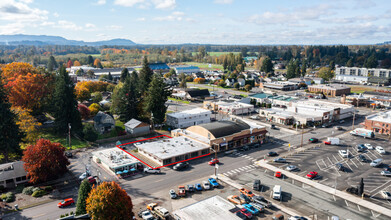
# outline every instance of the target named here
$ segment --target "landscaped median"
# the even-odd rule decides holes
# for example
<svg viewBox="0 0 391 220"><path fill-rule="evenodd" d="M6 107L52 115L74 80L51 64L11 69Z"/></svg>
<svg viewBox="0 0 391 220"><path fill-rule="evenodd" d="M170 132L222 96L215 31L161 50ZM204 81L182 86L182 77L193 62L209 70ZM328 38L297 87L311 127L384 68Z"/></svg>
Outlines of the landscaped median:
<svg viewBox="0 0 391 220"><path fill-rule="evenodd" d="M297 175L289 172L284 172L284 176L285 175L289 178L291 178L325 192L341 198L347 201L349 201L356 204L371 210L389 217L391 217L391 210L360 198L347 193L322 184L316 182ZM256 163L256 164L266 169L270 170L274 172L279 171L281 171L281 169L272 165L268 164L266 160L261 160L257 162Z"/></svg>

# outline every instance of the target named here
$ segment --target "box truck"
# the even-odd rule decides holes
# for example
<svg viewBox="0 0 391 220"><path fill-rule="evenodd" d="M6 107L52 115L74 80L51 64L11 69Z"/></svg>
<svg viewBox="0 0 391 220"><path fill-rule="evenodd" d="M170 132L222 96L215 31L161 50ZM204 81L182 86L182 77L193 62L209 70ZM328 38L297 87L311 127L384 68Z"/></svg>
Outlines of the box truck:
<svg viewBox="0 0 391 220"><path fill-rule="evenodd" d="M351 135L360 136L366 138L374 138L374 136L375 136L373 131L361 128L358 128L350 132Z"/></svg>

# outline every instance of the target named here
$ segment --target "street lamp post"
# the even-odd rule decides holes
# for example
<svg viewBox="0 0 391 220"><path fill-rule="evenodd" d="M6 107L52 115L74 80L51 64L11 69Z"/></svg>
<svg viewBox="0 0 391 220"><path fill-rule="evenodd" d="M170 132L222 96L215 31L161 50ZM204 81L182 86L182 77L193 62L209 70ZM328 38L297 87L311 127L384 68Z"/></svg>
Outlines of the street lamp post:
<svg viewBox="0 0 391 220"><path fill-rule="evenodd" d="M214 169L215 167L214 172L216 179L218 179L217 172L217 168L218 170L217 162L214 167ZM215 153L215 160L217 160L217 151L211 147L210 149Z"/></svg>
<svg viewBox="0 0 391 220"><path fill-rule="evenodd" d="M68 123L68 128L70 129L68 129L69 143L69 149L71 149L71 125L72 124Z"/></svg>

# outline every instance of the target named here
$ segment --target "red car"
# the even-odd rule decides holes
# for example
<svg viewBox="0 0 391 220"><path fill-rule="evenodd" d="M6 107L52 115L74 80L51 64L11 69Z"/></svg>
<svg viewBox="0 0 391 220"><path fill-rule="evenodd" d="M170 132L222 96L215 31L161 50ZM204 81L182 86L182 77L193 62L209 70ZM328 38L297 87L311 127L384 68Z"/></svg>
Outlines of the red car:
<svg viewBox="0 0 391 220"><path fill-rule="evenodd" d="M311 171L310 173L306 175L307 178L312 179L316 178L318 175L318 173L314 171Z"/></svg>
<svg viewBox="0 0 391 220"><path fill-rule="evenodd" d="M58 203L58 207L60 208L72 205L76 202L72 199L74 198L69 198L64 200L63 201Z"/></svg>
<svg viewBox="0 0 391 220"><path fill-rule="evenodd" d="M280 178L282 178L282 173L279 171L278 171L275 173L275 177Z"/></svg>
<svg viewBox="0 0 391 220"><path fill-rule="evenodd" d="M219 163L219 160L217 159L213 159L207 163L210 165L214 165Z"/></svg>
<svg viewBox="0 0 391 220"><path fill-rule="evenodd" d="M240 210L236 212L240 212L244 215L249 219L253 218L252 217L252 215L247 209L243 208L244 209L240 209Z"/></svg>
<svg viewBox="0 0 391 220"><path fill-rule="evenodd" d="M331 142L329 141L324 141L324 144L327 145L331 145Z"/></svg>
<svg viewBox="0 0 391 220"><path fill-rule="evenodd" d="M88 178L88 182L92 184L96 184L96 178L91 176L89 177Z"/></svg>

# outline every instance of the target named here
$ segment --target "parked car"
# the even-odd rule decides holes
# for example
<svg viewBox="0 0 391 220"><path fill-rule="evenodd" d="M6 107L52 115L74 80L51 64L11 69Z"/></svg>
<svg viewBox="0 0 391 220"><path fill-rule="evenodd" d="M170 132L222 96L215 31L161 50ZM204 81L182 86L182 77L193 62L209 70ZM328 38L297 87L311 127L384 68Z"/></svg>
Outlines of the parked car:
<svg viewBox="0 0 391 220"><path fill-rule="evenodd" d="M255 208L250 204L243 204L243 207L248 210L251 214L256 215L259 213L259 210Z"/></svg>
<svg viewBox="0 0 391 220"><path fill-rule="evenodd" d="M279 163L286 163L287 162L286 159L282 158L277 158L273 160L274 162Z"/></svg>
<svg viewBox="0 0 391 220"><path fill-rule="evenodd" d="M90 176L90 174L88 171L83 173L79 176L79 180L81 181L85 179Z"/></svg>
<svg viewBox="0 0 391 220"><path fill-rule="evenodd" d="M247 196L243 194L240 194L239 198L245 202L243 203L250 203L251 201L251 199Z"/></svg>
<svg viewBox="0 0 391 220"><path fill-rule="evenodd" d="M211 187L209 182L207 181L203 181L202 185L203 183L203 187L205 190L209 190Z"/></svg>
<svg viewBox="0 0 391 220"><path fill-rule="evenodd" d="M346 171L346 169L341 163L337 163L336 166L337 170L344 172Z"/></svg>
<svg viewBox="0 0 391 220"><path fill-rule="evenodd" d="M253 201L267 208L271 208L272 207L272 203L265 199L264 197L260 196L256 196L252 197Z"/></svg>
<svg viewBox="0 0 391 220"><path fill-rule="evenodd" d="M382 159L379 158L374 160L370 163L370 166L375 167L377 167L381 165L382 163Z"/></svg>
<svg viewBox="0 0 391 220"><path fill-rule="evenodd" d="M337 126L333 128L335 128L335 130L343 130L343 127L339 126Z"/></svg>
<svg viewBox="0 0 391 220"><path fill-rule="evenodd" d="M75 204L75 200L74 202L73 198L68 198L64 200L60 202L59 202L57 206L60 208L66 207L71 205Z"/></svg>
<svg viewBox="0 0 391 220"><path fill-rule="evenodd" d="M177 195L174 189L171 189L169 192L170 198L173 199L177 198Z"/></svg>
<svg viewBox="0 0 391 220"><path fill-rule="evenodd" d="M260 116L258 115L254 115L249 117L254 120L259 120L260 118Z"/></svg>
<svg viewBox="0 0 391 220"><path fill-rule="evenodd" d="M371 144L367 143L363 145L368 149L374 149L374 148Z"/></svg>
<svg viewBox="0 0 391 220"><path fill-rule="evenodd" d="M203 189L200 183L196 183L195 185L195 189L198 191L202 191Z"/></svg>
<svg viewBox="0 0 391 220"><path fill-rule="evenodd" d="M271 129L278 130L278 129L273 123L271 126Z"/></svg>
<svg viewBox="0 0 391 220"><path fill-rule="evenodd" d="M275 173L275 177L280 178L282 178L282 173L280 171L276 171Z"/></svg>
<svg viewBox="0 0 391 220"><path fill-rule="evenodd" d="M190 192L194 192L195 190L194 185L190 184L188 184L187 187L186 191Z"/></svg>
<svg viewBox="0 0 391 220"><path fill-rule="evenodd" d="M89 178L87 179L90 184L96 184L97 183L96 178L96 176L89 176L91 177L87 177Z"/></svg>
<svg viewBox="0 0 391 220"><path fill-rule="evenodd" d="M231 195L227 197L228 201L229 201L235 204L240 205L244 203L245 203L245 201L241 199L240 198L239 196L235 195Z"/></svg>
<svg viewBox="0 0 391 220"><path fill-rule="evenodd" d="M310 138L309 141L311 143L317 143L319 140L316 138Z"/></svg>
<svg viewBox="0 0 391 220"><path fill-rule="evenodd" d="M211 185L211 186L216 187L220 186L219 185L217 181L213 178L209 178L208 180Z"/></svg>
<svg viewBox="0 0 391 220"><path fill-rule="evenodd" d="M252 215L247 209L243 208L238 211L236 212L240 212L244 215L249 219L253 218L252 217Z"/></svg>
<svg viewBox="0 0 391 220"><path fill-rule="evenodd" d="M247 216L240 211L236 211L235 214L236 216L243 220L249 219L247 217Z"/></svg>
<svg viewBox="0 0 391 220"><path fill-rule="evenodd" d="M260 212L264 212L264 208L261 204L252 202L248 204L250 204L251 205Z"/></svg>
<svg viewBox="0 0 391 220"><path fill-rule="evenodd" d="M188 162L182 162L184 163L179 163L174 166L173 169L176 170L182 170L188 168L190 166Z"/></svg>
<svg viewBox="0 0 391 220"><path fill-rule="evenodd" d="M298 169L298 167L294 165L290 165L286 167L286 170L289 171L293 171Z"/></svg>
<svg viewBox="0 0 391 220"><path fill-rule="evenodd" d="M240 192L245 195L249 197L253 197L254 195L251 191L244 188L242 188L238 190L240 191Z"/></svg>
<svg viewBox="0 0 391 220"><path fill-rule="evenodd" d="M210 165L214 165L219 163L219 160L216 158L213 159L207 163Z"/></svg>
<svg viewBox="0 0 391 220"><path fill-rule="evenodd" d="M152 220L156 219L154 217L149 210L146 210L141 213L141 218L144 220Z"/></svg>
<svg viewBox="0 0 391 220"><path fill-rule="evenodd" d="M272 218L274 220L284 220L284 215L280 213L276 213Z"/></svg>
<svg viewBox="0 0 391 220"><path fill-rule="evenodd" d="M268 156L278 156L278 153L273 151L269 152L268 151Z"/></svg>
<svg viewBox="0 0 391 220"><path fill-rule="evenodd" d="M153 168L147 167L145 168L144 169L144 173L151 173L156 174L161 173L161 170L158 168L153 169L155 168Z"/></svg>
<svg viewBox="0 0 391 220"><path fill-rule="evenodd" d="M375 150L380 154L385 154L386 153L384 149L380 146L376 146Z"/></svg>
<svg viewBox="0 0 391 220"><path fill-rule="evenodd" d="M367 162L368 161L366 157L363 155L362 154L358 155L358 157L359 161L363 162Z"/></svg>
<svg viewBox="0 0 391 220"><path fill-rule="evenodd" d="M186 196L186 191L185 186L178 186L178 196Z"/></svg>
<svg viewBox="0 0 391 220"><path fill-rule="evenodd" d="M387 200L391 200L391 193L387 191L381 191L381 194L383 198Z"/></svg>
<svg viewBox="0 0 391 220"><path fill-rule="evenodd" d="M382 172L381 170L381 175L384 176L391 176L391 172L389 171L387 171L383 170Z"/></svg>
<svg viewBox="0 0 391 220"><path fill-rule="evenodd" d="M306 176L306 177L310 179L314 179L318 177L318 172L314 171L309 172Z"/></svg>
<svg viewBox="0 0 391 220"><path fill-rule="evenodd" d="M346 122L344 120L340 120L339 123L342 124Z"/></svg>
<svg viewBox="0 0 391 220"><path fill-rule="evenodd" d="M366 150L366 147L362 144L358 144L356 147L356 148L358 152L362 152Z"/></svg>
<svg viewBox="0 0 391 220"><path fill-rule="evenodd" d="M347 150L340 150L338 151L340 156L344 158L348 158L349 156L349 154Z"/></svg>
<svg viewBox="0 0 391 220"><path fill-rule="evenodd" d="M67 151L66 153L65 151L65 156L68 158L72 158L73 156L72 152Z"/></svg>
<svg viewBox="0 0 391 220"><path fill-rule="evenodd" d="M254 180L253 185L253 190L255 190L260 191L261 189L261 181L259 179L255 179L257 180Z"/></svg>

